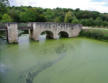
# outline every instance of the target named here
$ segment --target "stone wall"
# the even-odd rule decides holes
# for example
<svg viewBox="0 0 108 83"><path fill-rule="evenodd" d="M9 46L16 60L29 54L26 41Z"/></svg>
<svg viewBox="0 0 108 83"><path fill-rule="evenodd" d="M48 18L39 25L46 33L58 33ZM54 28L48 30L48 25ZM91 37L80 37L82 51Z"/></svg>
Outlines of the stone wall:
<svg viewBox="0 0 108 83"><path fill-rule="evenodd" d="M35 40L39 40L39 37L42 32L47 31L51 31L53 34L53 38L56 39L57 39L59 35L58 34L62 31L66 32L69 36L70 37L74 37L78 36L82 28L82 25L78 24L77 25L73 24L65 23L54 23L48 22L50 23L46 22L41 23L43 22L35 22L37 23L33 23L33 31L32 38Z"/></svg>
<svg viewBox="0 0 108 83"><path fill-rule="evenodd" d="M58 23L44 22L36 22L32 23L28 23L29 27L28 28L26 27L21 26L24 28L21 30L25 29L29 30L30 38L32 38L34 40L39 40L39 38L42 32L48 31L52 32L53 36L53 39L58 39L59 35L60 32L63 31L67 33L69 37L77 37L79 34L82 28L82 25L78 24L74 24L64 23ZM18 29L22 29L20 28L19 28L17 23L8 23L7 26L8 38L8 42L11 43L17 43L18 41ZM31 25L31 29L30 27Z"/></svg>

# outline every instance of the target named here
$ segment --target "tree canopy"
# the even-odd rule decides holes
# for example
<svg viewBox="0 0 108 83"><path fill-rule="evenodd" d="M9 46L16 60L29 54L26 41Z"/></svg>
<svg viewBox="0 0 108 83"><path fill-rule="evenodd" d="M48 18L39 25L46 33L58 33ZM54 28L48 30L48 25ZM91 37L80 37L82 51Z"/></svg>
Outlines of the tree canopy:
<svg viewBox="0 0 108 83"><path fill-rule="evenodd" d="M0 0L0 4L1 3L4 5L9 6L10 4L9 5L9 0Z"/></svg>
<svg viewBox="0 0 108 83"><path fill-rule="evenodd" d="M4 14L2 17L2 21L0 22L12 22L13 20L8 14Z"/></svg>
<svg viewBox="0 0 108 83"><path fill-rule="evenodd" d="M9 22L7 21L12 22L62 22L76 24L83 24L85 26L101 26L105 27L108 26L108 13L102 13L95 11L81 10L78 8L74 10L69 8L57 8L53 9L45 8L36 7L26 6L15 7L15 6L10 7L9 5L9 1L7 0L0 0L0 22Z"/></svg>

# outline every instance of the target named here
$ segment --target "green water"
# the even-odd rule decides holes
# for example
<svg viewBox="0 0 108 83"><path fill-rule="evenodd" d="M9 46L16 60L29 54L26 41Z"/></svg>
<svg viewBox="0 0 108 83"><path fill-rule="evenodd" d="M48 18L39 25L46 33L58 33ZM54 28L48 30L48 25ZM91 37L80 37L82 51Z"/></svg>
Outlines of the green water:
<svg viewBox="0 0 108 83"><path fill-rule="evenodd" d="M21 36L19 39L19 44L14 45L9 45L4 42L6 41L0 40L0 83L108 83L108 43L91 39L83 38L74 38L66 39L52 40L48 40L44 42L36 42L28 40L28 36L26 34L25 36Z"/></svg>

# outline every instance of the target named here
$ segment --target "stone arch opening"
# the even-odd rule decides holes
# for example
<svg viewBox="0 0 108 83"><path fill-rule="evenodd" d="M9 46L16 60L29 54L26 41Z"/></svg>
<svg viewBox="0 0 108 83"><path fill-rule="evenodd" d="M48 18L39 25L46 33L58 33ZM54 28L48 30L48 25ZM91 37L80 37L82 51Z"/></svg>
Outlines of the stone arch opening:
<svg viewBox="0 0 108 83"><path fill-rule="evenodd" d="M46 35L46 39L53 39L53 32L49 31L44 31L39 35Z"/></svg>
<svg viewBox="0 0 108 83"><path fill-rule="evenodd" d="M60 38L68 38L69 36L69 34L68 33L64 31L60 31L59 34L58 34Z"/></svg>
<svg viewBox="0 0 108 83"><path fill-rule="evenodd" d="M18 30L18 35L19 37L25 34L29 34L29 30Z"/></svg>
<svg viewBox="0 0 108 83"><path fill-rule="evenodd" d="M0 30L0 38L4 40L8 39L7 38L7 30Z"/></svg>

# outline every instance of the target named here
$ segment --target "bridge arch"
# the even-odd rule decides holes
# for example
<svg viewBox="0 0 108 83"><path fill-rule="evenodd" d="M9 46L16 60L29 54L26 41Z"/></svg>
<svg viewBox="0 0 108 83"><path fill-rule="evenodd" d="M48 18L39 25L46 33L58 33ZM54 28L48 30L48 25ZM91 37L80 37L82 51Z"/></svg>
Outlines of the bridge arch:
<svg viewBox="0 0 108 83"><path fill-rule="evenodd" d="M46 39L53 39L54 37L54 33L52 31L46 30L44 31L43 31L39 34L42 35L46 35Z"/></svg>
<svg viewBox="0 0 108 83"><path fill-rule="evenodd" d="M5 23L5 26L1 26L1 23L0 26L0 30L6 30L7 35L7 39L9 43L17 43L18 41L18 31L19 29L23 30L27 30L29 29L30 38L34 40L38 41L39 39L40 34L46 33L47 34L47 38L49 38L58 39L60 34L61 37L77 37L79 34L82 28L82 25L81 24L77 24L73 25L75 24L64 23L60 23L46 22L34 22L32 23L28 23L19 25L18 23Z"/></svg>
<svg viewBox="0 0 108 83"><path fill-rule="evenodd" d="M60 31L58 34L60 38L68 38L69 37L69 33L66 31Z"/></svg>

